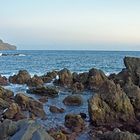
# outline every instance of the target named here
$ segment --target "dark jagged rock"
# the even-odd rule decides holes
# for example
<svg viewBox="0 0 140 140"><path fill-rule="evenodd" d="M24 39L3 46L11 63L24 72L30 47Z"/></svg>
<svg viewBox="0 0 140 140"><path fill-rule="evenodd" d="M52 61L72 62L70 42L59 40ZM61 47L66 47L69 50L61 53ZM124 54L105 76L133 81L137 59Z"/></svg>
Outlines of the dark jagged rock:
<svg viewBox="0 0 140 140"><path fill-rule="evenodd" d="M11 76L9 78L9 82L15 84L27 84L28 81L31 77L29 73L27 72L29 71L24 70L20 70L17 75Z"/></svg>
<svg viewBox="0 0 140 140"><path fill-rule="evenodd" d="M114 85L116 84L112 81L108 80L102 85L98 92L98 94L96 94L91 98L90 98L88 102L89 104L88 110L89 108L89 114L91 119L93 123L97 125L112 124L115 122L117 123L124 122L131 122L135 121L135 118L134 109L128 97L122 90L119 85Z"/></svg>
<svg viewBox="0 0 140 140"><path fill-rule="evenodd" d="M58 72L59 78L57 81L54 82L57 83L57 84L65 87L69 87L67 88L71 87L71 86L73 82L73 78L72 73L67 69L66 68L62 69L62 70Z"/></svg>
<svg viewBox="0 0 140 140"><path fill-rule="evenodd" d="M130 57L125 57L124 59L124 63L126 67L126 68L131 74L131 76L133 83L139 86L140 86L140 58Z"/></svg>
<svg viewBox="0 0 140 140"><path fill-rule="evenodd" d="M41 77L40 77L36 75L33 76L35 77L30 78L27 82L27 86L32 87L42 87L44 83Z"/></svg>
<svg viewBox="0 0 140 140"><path fill-rule="evenodd" d="M37 94L41 96L45 96L53 98L57 97L59 92L58 91L58 90L52 87L38 87L36 88L31 88L26 92L33 94Z"/></svg>
<svg viewBox="0 0 140 140"><path fill-rule="evenodd" d="M70 95L66 97L63 101L63 102L65 105L74 106L79 106L83 104L83 101L82 96L78 95Z"/></svg>
<svg viewBox="0 0 140 140"><path fill-rule="evenodd" d="M98 90L103 83L108 79L106 76L103 72L103 71L93 68L90 70L89 71L89 80L88 78L89 89L96 90Z"/></svg>
<svg viewBox="0 0 140 140"><path fill-rule="evenodd" d="M132 82L125 84L125 87L124 85L123 89L129 98L134 108L135 112L136 115L139 120L140 120L140 88L132 83Z"/></svg>
<svg viewBox="0 0 140 140"><path fill-rule="evenodd" d="M123 69L122 71L117 74L111 74L109 77L109 79L114 81L116 84L120 84L121 87L123 87L128 81L129 80L131 79L131 74L127 69Z"/></svg>
<svg viewBox="0 0 140 140"><path fill-rule="evenodd" d="M42 79L44 83L49 83L54 79L55 79L58 74L58 72L56 71L51 71L53 72L49 72L45 75L41 76Z"/></svg>
<svg viewBox="0 0 140 140"><path fill-rule="evenodd" d="M73 75L73 80L76 84L76 82L81 83L84 85L86 86L84 87L87 87L88 81L88 72L80 73L78 74L74 72Z"/></svg>

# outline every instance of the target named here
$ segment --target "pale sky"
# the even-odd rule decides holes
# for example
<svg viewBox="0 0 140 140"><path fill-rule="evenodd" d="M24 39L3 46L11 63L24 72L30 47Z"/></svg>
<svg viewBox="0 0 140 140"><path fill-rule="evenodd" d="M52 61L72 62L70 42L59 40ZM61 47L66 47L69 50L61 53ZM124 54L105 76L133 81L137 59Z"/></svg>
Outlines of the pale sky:
<svg viewBox="0 0 140 140"><path fill-rule="evenodd" d="M9 43L14 44L20 49L58 49L72 49L103 50L140 50L140 0L0 0L0 38Z"/></svg>

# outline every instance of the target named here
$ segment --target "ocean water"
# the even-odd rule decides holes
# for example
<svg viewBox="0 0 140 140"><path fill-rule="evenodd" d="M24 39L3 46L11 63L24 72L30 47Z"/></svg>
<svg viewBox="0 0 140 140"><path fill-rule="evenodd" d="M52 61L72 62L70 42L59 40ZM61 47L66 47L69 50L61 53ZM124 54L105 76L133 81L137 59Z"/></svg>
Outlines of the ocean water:
<svg viewBox="0 0 140 140"><path fill-rule="evenodd" d="M67 68L73 72L85 72L94 67L102 70L108 75L111 73L116 73L120 72L123 67L124 69L123 58L126 56L131 56L140 57L140 52L133 52L105 51L43 51L45 50L39 51L21 51L17 50L19 51L4 51L0 52L0 74L7 76L12 75L22 69L25 69L29 71L31 75L38 74L36 75L41 75L49 71L55 70L59 70L65 68ZM75 113L77 114L81 112L85 113L88 115L88 104L87 100L95 93L90 92L90 91L82 93L82 95L84 102L82 106L74 107L76 106L65 106L62 101L67 96L71 94L71 92L67 91L61 91L60 89L59 96L59 97L53 99L49 99L44 105L44 109L47 115L47 120L38 120L49 129L50 128L64 125L64 119L66 114L71 113ZM24 92L25 95L31 96L37 99L41 97L33 95L31 95L26 93L26 90L29 88L25 85L17 85L9 84L11 85L4 87L12 90L16 94L19 92ZM54 114L49 111L49 109L50 105L54 105L58 107L61 107L65 109L65 113L59 114ZM90 139L88 133L88 129L82 135L76 139L81 140L86 140ZM89 117L88 116L87 118L87 128L89 123L89 121L88 123Z"/></svg>
<svg viewBox="0 0 140 140"><path fill-rule="evenodd" d="M94 67L97 68L101 69L107 74L121 71L121 70L124 66L123 62L123 58L126 56L133 56L140 57L140 52L132 52L122 51L124 52L118 51L48 51L42 50L38 51L30 51L18 50L16 51L1 51L0 54L0 74L8 76L18 72L18 70L22 69L26 69L27 70L32 74L36 74L40 75L52 70L59 70L63 68L67 68L71 70L71 71L80 72L88 71L89 69Z"/></svg>

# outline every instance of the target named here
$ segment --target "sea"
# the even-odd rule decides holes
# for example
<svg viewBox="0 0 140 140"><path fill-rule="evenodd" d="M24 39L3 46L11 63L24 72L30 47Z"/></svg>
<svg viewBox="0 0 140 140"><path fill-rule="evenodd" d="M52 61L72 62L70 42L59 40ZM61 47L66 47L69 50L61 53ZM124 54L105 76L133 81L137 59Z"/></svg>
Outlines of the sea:
<svg viewBox="0 0 140 140"><path fill-rule="evenodd" d="M2 76L6 76L7 78L12 75L16 74L20 70L26 69L33 77L34 74L41 75L45 74L50 71L55 70L60 70L64 68L66 68L74 72L80 73L90 71L88 70L94 67L94 68L101 69L107 76L111 73L117 73L119 72L125 67L123 62L123 58L126 56L140 57L140 52L138 51L83 51L68 51L62 50L64 51L46 50L18 50L14 51L1 51L0 54L0 73ZM86 140L90 139L89 135L88 134L89 123L88 110L88 99L95 94L89 91L85 91L81 96L83 97L84 102L82 106L74 107L76 106L65 106L63 103L63 99L67 96L73 94L69 91L60 91L58 97L53 99L49 99L44 105L44 109L47 115L47 119L45 120L37 120L49 129L53 127L57 127L64 126L64 123L65 115L69 113L73 113L77 114L82 112L87 114L87 120L86 118L87 126L87 131L86 131L77 138L77 140ZM6 88L12 90L15 94L23 92L23 93L36 99L40 98L39 96L33 95L26 93L28 86L24 85L11 84L5 87ZM65 112L61 114L54 114L49 111L49 109L50 105L54 105L61 108L61 107L65 109ZM48 86L49 86L53 83L49 83Z"/></svg>
<svg viewBox="0 0 140 140"><path fill-rule="evenodd" d="M1 51L0 54L0 74L7 76L12 75L18 72L19 70L24 69L28 70L32 75L35 74L41 75L49 71L55 70L59 70L65 68L67 68L73 72L78 72L78 73L87 71L92 68L94 67L103 70L106 74L113 73L118 73L123 67L124 69L123 58L126 56L133 56L138 57L140 56L140 52L138 51L87 51L69 51L39 50L18 50L14 51Z"/></svg>

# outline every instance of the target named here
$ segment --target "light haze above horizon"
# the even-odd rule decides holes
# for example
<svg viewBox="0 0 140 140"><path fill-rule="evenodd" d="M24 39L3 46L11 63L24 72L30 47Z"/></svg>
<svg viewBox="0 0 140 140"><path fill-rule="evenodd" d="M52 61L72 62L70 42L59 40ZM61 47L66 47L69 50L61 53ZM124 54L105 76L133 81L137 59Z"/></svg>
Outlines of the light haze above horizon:
<svg viewBox="0 0 140 140"><path fill-rule="evenodd" d="M25 50L38 50L36 49L44 50L42 49L49 50L134 50L140 50L140 1L138 0L99 0L20 0L0 0L0 38L5 42L16 45L18 49Z"/></svg>

